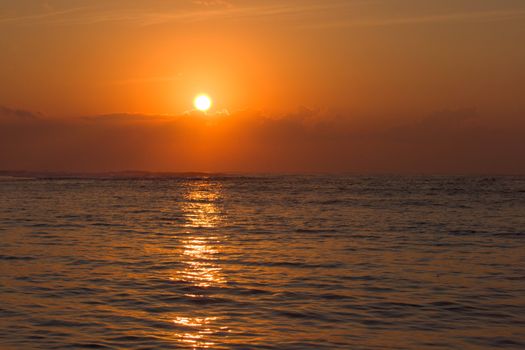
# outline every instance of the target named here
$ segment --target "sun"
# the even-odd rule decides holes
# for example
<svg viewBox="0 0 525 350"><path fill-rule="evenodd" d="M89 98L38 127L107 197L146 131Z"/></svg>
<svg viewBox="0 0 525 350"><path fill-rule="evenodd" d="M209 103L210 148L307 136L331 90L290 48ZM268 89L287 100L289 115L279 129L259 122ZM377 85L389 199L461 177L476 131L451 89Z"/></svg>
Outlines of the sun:
<svg viewBox="0 0 525 350"><path fill-rule="evenodd" d="M202 94L197 96L196 96L194 100L194 104L195 108L199 110L204 112L208 110L212 106L212 102L209 96Z"/></svg>

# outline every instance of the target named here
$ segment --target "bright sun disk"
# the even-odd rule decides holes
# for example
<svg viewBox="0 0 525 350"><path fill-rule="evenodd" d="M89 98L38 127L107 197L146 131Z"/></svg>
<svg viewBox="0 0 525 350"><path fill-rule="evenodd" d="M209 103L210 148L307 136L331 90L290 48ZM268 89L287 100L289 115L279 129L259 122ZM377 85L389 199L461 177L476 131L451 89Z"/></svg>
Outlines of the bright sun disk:
<svg viewBox="0 0 525 350"><path fill-rule="evenodd" d="M206 111L211 107L212 103L211 99L206 95L199 95L195 98L194 103L195 108L201 111Z"/></svg>

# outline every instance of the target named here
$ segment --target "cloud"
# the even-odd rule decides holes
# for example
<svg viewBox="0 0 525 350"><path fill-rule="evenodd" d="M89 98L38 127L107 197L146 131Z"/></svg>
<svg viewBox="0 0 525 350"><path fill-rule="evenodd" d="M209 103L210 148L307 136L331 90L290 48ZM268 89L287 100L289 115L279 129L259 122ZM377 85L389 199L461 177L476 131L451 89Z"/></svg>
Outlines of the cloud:
<svg viewBox="0 0 525 350"><path fill-rule="evenodd" d="M127 85L140 84L149 83L170 82L175 81L181 79L181 74L175 74L177 75L154 76L123 79L106 81L105 84L114 85Z"/></svg>
<svg viewBox="0 0 525 350"><path fill-rule="evenodd" d="M443 139L446 134L446 141L450 141L450 137L456 134L462 135L474 131L478 131L484 127L475 108L462 108L458 109L447 109L435 112L425 117L406 124L392 128L389 132L393 138L401 138L412 139L416 138L433 139L438 138Z"/></svg>
<svg viewBox="0 0 525 350"><path fill-rule="evenodd" d="M368 18L352 16L360 11L366 2L362 1L308 1L301 2L271 1L261 2L257 4L242 2L235 3L228 0L190 0L185 3L167 3L142 6L138 2L135 6L91 2L88 6L56 8L45 6L43 12L24 14L13 13L0 17L0 23L14 23L28 25L48 24L63 25L90 24L113 22L129 23L145 26L171 22L186 23L205 21L212 19L247 19L310 16L306 24L297 24L302 27L317 28L376 27L402 25L452 22L483 22L516 20L525 18L525 8L521 8L479 11L481 10L407 16L391 17L372 16Z"/></svg>
<svg viewBox="0 0 525 350"><path fill-rule="evenodd" d="M162 121L166 121L173 118L172 116L162 115L150 115L135 113L115 113L113 114L107 114L81 117L82 120L90 122L145 122Z"/></svg>
<svg viewBox="0 0 525 350"><path fill-rule="evenodd" d="M232 2L231 1L223 0L194 0L193 3L197 5L202 6L210 7L217 6L232 7L234 6Z"/></svg>
<svg viewBox="0 0 525 350"><path fill-rule="evenodd" d="M464 22L482 22L505 21L525 18L525 10L521 9L513 9L511 10L481 11L461 12L444 14L428 15L405 17L383 18L354 19L344 20L333 20L326 22L315 23L308 25L308 27L323 28L365 27L379 27L400 25L421 24Z"/></svg>
<svg viewBox="0 0 525 350"><path fill-rule="evenodd" d="M10 15L5 15L0 18L0 23L19 22L39 22L37 21L46 22L52 22L61 18L65 16L70 16L75 13L79 13L83 10L87 9L87 7L79 7L69 8L61 10L54 10L47 6L45 6L46 11L41 13L28 14L24 15L16 15L18 14Z"/></svg>
<svg viewBox="0 0 525 350"><path fill-rule="evenodd" d="M116 6L96 6L96 5L49 11L42 13L26 15L15 15L0 17L0 22L11 22L28 25L43 24L69 25L82 24L92 24L108 22L117 22L132 23L145 26L170 22L188 23L219 18L253 18L272 17L290 15L298 15L308 13L316 13L322 10L345 7L346 2L328 2L313 4L282 3L267 3L260 5L234 5L231 1L217 0L193 0L194 8L180 5L169 5L157 10L150 6L146 7Z"/></svg>
<svg viewBox="0 0 525 350"><path fill-rule="evenodd" d="M0 128L0 169L64 171L115 171L132 169L155 171L190 171L301 172L413 173L525 173L525 165L521 160L525 147L522 135L525 130L525 125L521 124L511 128L488 123L473 109L444 110L410 122L373 123L363 116L336 115L325 110L303 107L290 114L271 114L258 111L242 111L212 114L194 113L172 116L132 114L112 114L64 120L50 119L30 119L25 123L7 123Z"/></svg>
<svg viewBox="0 0 525 350"><path fill-rule="evenodd" d="M34 120L38 119L43 116L41 113L20 109L16 109L4 106L0 106L0 120L16 121L25 120Z"/></svg>

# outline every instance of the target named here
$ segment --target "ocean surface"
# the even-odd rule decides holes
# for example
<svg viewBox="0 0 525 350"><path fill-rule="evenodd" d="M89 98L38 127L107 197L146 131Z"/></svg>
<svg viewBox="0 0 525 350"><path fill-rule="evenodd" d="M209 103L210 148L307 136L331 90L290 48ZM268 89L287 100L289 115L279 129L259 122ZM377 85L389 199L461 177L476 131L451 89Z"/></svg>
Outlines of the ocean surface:
<svg viewBox="0 0 525 350"><path fill-rule="evenodd" d="M280 176L236 177L199 177L124 179L0 179L0 349L422 349L525 349L525 177L376 177Z"/></svg>

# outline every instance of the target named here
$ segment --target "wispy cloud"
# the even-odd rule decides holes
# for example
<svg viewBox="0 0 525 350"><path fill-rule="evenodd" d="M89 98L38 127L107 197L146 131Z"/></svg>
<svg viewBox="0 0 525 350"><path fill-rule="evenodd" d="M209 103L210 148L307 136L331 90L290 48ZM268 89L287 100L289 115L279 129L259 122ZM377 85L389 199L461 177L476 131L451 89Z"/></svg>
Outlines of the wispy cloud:
<svg viewBox="0 0 525 350"><path fill-rule="evenodd" d="M231 1L223 0L194 0L193 3L197 5L205 6L209 7L210 6L221 6L232 7L234 6L232 2Z"/></svg>
<svg viewBox="0 0 525 350"><path fill-rule="evenodd" d="M157 83L161 83L175 81L181 78L180 73L175 75L157 76L145 77L129 78L117 80L113 80L104 82L104 84L115 85L125 85L140 84Z"/></svg>
<svg viewBox="0 0 525 350"><path fill-rule="evenodd" d="M294 18L310 15L316 16L302 27L319 28L372 27L449 22L466 22L473 21L477 22L502 21L521 19L525 17L525 8L478 11L453 12L442 14L433 14L393 17L386 17L372 16L365 18L358 16L354 10L353 5L363 5L363 1L340 1L304 2L300 4L293 2L267 2L257 5L249 5L236 3L226 0L191 0L184 5L180 3L167 6L161 9L150 6L146 7L114 6L103 3L91 3L87 6L70 8L64 8L59 10L49 9L43 13L20 15L0 16L0 23L14 23L27 25L46 24L66 25L103 23L112 22L129 23L144 26L174 22L187 23L219 19L246 19L283 17Z"/></svg>
<svg viewBox="0 0 525 350"><path fill-rule="evenodd" d="M411 24L423 24L449 22L482 22L503 21L521 19L525 17L525 10L517 9L515 10L478 11L472 12L450 13L446 14L426 15L406 17L384 18L353 19L337 21L329 21L311 24L307 27L326 28L361 27L376 27L400 25Z"/></svg>
<svg viewBox="0 0 525 350"><path fill-rule="evenodd" d="M0 23L19 22L25 22L32 21L41 22L48 21L53 22L51 21L57 20L64 17L64 16L69 15L76 13L80 13L88 7L76 7L60 10L50 11L42 13L23 15L16 15L4 16L0 17Z"/></svg>
<svg viewBox="0 0 525 350"><path fill-rule="evenodd" d="M349 6L344 2L328 2L320 4L304 4L270 3L255 6L235 5L231 2L218 0L208 1L193 1L194 6L190 8L186 7L174 7L168 10L154 10L143 8L115 8L99 6L80 7L31 15L17 16L8 16L0 17L0 22L11 22L23 24L57 24L61 25L90 24L109 22L126 22L144 26L172 22L179 22L183 23L203 21L224 18L257 18L283 16L297 16L308 13L316 13L320 11Z"/></svg>

